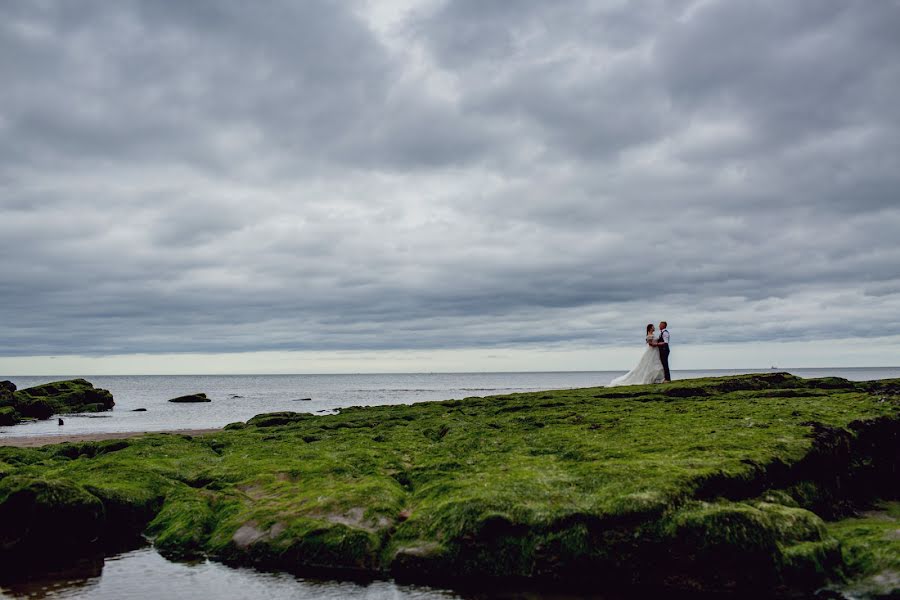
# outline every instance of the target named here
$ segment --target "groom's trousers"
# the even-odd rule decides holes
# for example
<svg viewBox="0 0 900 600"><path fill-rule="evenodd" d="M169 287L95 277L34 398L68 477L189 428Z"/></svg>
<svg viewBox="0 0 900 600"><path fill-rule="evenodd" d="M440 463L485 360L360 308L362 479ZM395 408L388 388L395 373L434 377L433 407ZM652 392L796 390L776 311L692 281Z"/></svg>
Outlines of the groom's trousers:
<svg viewBox="0 0 900 600"><path fill-rule="evenodd" d="M671 381L669 365L669 357L670 351L667 344L659 346L659 355L664 371L664 379L667 381Z"/></svg>

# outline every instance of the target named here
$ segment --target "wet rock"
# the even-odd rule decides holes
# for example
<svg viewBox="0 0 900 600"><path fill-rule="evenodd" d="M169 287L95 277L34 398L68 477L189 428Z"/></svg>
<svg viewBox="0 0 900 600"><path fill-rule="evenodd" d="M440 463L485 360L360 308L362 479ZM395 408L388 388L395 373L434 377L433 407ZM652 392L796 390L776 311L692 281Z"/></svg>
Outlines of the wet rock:
<svg viewBox="0 0 900 600"><path fill-rule="evenodd" d="M205 393L199 393L195 394L191 394L178 397L167 400L170 402L177 403L198 403L211 402L211 400L207 397Z"/></svg>
<svg viewBox="0 0 900 600"><path fill-rule="evenodd" d="M59 413L96 412L110 410L115 404L112 394L107 390L94 387L91 383L83 379L74 379L54 382L19 390L10 393L7 385L0 394L10 394L0 404L11 405L21 416L44 420Z"/></svg>
<svg viewBox="0 0 900 600"><path fill-rule="evenodd" d="M132 409L131 412L145 412L148 410L145 408L139 408L135 409Z"/></svg>
<svg viewBox="0 0 900 600"><path fill-rule="evenodd" d="M20 399L16 406L21 415L41 420L49 419L55 412L71 412L69 411L57 411L56 407L47 398L37 398L25 397Z"/></svg>
<svg viewBox="0 0 900 600"><path fill-rule="evenodd" d="M21 418L17 411L12 406L4 406L0 408L0 426L8 426L17 424L21 419Z"/></svg>
<svg viewBox="0 0 900 600"><path fill-rule="evenodd" d="M302 422L314 418L307 413L283 412L274 412L255 416L248 421L246 425L264 428L267 427L273 427Z"/></svg>
<svg viewBox="0 0 900 600"><path fill-rule="evenodd" d="M0 480L0 524L0 555L11 561L18 556L40 557L46 559L61 557L74 550L91 546L102 533L105 515L103 505L99 499L71 480L22 476L11 476Z"/></svg>

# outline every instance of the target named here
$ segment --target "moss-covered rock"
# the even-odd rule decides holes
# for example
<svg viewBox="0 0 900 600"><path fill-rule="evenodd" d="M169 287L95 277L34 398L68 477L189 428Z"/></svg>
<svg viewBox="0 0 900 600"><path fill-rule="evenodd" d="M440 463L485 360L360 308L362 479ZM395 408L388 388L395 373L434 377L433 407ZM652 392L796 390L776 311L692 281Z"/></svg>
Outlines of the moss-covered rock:
<svg viewBox="0 0 900 600"><path fill-rule="evenodd" d="M0 426L16 425L21 419L21 415L11 406L0 406Z"/></svg>
<svg viewBox="0 0 900 600"><path fill-rule="evenodd" d="M55 414L83 412L98 412L112 409L114 402L112 394L107 390L96 388L89 382L83 379L75 379L54 382L16 391L13 384L11 392L8 386L4 387L0 386L0 406L10 406L15 410L20 421L22 417L36 419L48 419Z"/></svg>
<svg viewBox="0 0 900 600"><path fill-rule="evenodd" d="M828 524L828 533L839 541L848 583L839 587L855 597L900 597L900 501L884 501L875 503L852 517Z"/></svg>
<svg viewBox="0 0 900 600"><path fill-rule="evenodd" d="M828 535L824 521L813 513L804 509L766 502L719 502L691 502L669 516L663 524L663 538L668 560L663 563L666 568L659 571L664 583L677 582L680 587L740 591L761 586L772 589L794 586L814 587L826 583L830 574L837 573L842 561L837 541Z"/></svg>
<svg viewBox="0 0 900 600"><path fill-rule="evenodd" d="M99 499L71 480L63 478L24 477L12 475L0 480L0 549L14 549L17 554L33 557L54 555L58 556L88 547L103 534L105 515L103 504Z"/></svg>
<svg viewBox="0 0 900 600"><path fill-rule="evenodd" d="M281 412L269 413L255 416L245 423L248 426L253 426L262 428L267 427L273 427L297 423L307 420L315 418L313 415L306 413L287 412ZM234 429L244 427L244 423L235 424L233 423L226 426Z"/></svg>
<svg viewBox="0 0 900 600"><path fill-rule="evenodd" d="M18 401L15 405L17 410L22 416L34 419L44 420L48 419L57 412L68 412L64 410L57 411L57 405L47 398L43 397L19 396Z"/></svg>
<svg viewBox="0 0 900 600"><path fill-rule="evenodd" d="M432 582L490 577L583 581L595 586L641 582L675 589L753 592L768 596L810 590L856 577L883 576L883 547L874 532L856 535L835 525L865 503L897 490L884 480L897 470L896 438L900 431L900 399L887 392L894 383L805 380L779 373L682 381L662 386L556 391L397 406L345 409L338 414L319 416L296 413L262 415L206 437L154 434L125 442L0 451L0 475L20 486L63 480L100 503L106 523L100 530L100 543L117 527L153 536L160 550L177 557L205 555L229 562L295 571L362 572ZM45 536L26 532L6 538L0 560L18 560L46 542ZM0 495L5 516L28 510L29 501L11 501Z"/></svg>
<svg viewBox="0 0 900 600"><path fill-rule="evenodd" d="M0 407L13 406L14 404L14 393L16 390L16 385L9 381L2 381L0 384Z"/></svg>

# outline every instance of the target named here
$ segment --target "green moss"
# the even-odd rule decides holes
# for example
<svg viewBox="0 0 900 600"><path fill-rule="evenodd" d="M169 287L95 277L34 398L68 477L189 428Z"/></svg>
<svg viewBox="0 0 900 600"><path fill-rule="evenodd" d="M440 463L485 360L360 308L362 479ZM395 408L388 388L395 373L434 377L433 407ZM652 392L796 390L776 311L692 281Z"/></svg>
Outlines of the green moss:
<svg viewBox="0 0 900 600"><path fill-rule="evenodd" d="M35 555L65 552L88 545L100 536L104 528L105 512L101 501L72 480L64 478L11 475L0 480L0 543L0 547L15 547L19 552Z"/></svg>
<svg viewBox="0 0 900 600"><path fill-rule="evenodd" d="M701 579L713 572L723 587L736 589L759 584L761 578L773 587L802 582L806 587L824 584L840 564L838 541L828 535L824 521L813 513L804 509L767 502L719 502L690 502L664 521L663 529L668 548L685 574Z"/></svg>
<svg viewBox="0 0 900 600"><path fill-rule="evenodd" d="M23 416L42 420L47 419L57 411L55 404L44 398L26 397L28 396L19 399L15 406L16 410Z"/></svg>
<svg viewBox="0 0 900 600"><path fill-rule="evenodd" d="M88 412L98 412L111 409L114 405L114 400L109 391L97 388L83 378L54 382L11 392L5 391L2 405L13 407L21 417L37 419L47 419L54 414L61 413Z"/></svg>
<svg viewBox="0 0 900 600"><path fill-rule="evenodd" d="M857 595L886 595L900 593L900 502L896 501L888 502L878 502L869 510L863 511L857 516L828 524L828 532L840 542L846 572L852 583L847 586L847 590Z"/></svg>
<svg viewBox="0 0 900 600"><path fill-rule="evenodd" d="M185 486L179 486L171 491L166 497L163 509L148 526L147 533L155 538L155 544L164 555L176 558L188 558L200 554L207 540L214 523L208 495Z"/></svg>
<svg viewBox="0 0 900 600"><path fill-rule="evenodd" d="M21 417L14 407L10 406L2 406L0 409L0 426L5 426L14 425L20 421Z"/></svg>
<svg viewBox="0 0 900 600"><path fill-rule="evenodd" d="M21 481L70 480L102 504L109 520L152 535L161 549L177 556L205 554L231 561L293 569L328 567L431 578L455 575L618 577L702 589L810 587L839 576L844 542L811 509L865 486L872 462L885 460L871 435L858 443L875 424L884 435L900 430L900 406L888 387L835 380L805 380L778 373L685 381L663 386L570 390L345 410L333 415L282 413L262 415L209 436L152 435L126 442L64 445L26 452L0 452L0 472ZM844 478L843 488L834 486L835 468Z"/></svg>

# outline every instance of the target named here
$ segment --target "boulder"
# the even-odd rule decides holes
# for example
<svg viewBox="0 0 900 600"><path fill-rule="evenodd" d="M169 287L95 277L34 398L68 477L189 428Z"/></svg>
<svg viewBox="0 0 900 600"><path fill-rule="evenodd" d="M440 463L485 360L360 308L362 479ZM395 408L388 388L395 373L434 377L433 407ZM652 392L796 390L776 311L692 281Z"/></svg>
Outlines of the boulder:
<svg viewBox="0 0 900 600"><path fill-rule="evenodd" d="M108 390L96 388L89 382L83 379L74 379L48 383L16 391L14 395L18 398L20 403L26 403L37 400L43 400L51 406L53 413L74 412L84 412L85 407L91 407L91 410L111 410L115 403L112 395Z"/></svg>
<svg viewBox="0 0 900 600"><path fill-rule="evenodd" d="M167 400L170 402L177 403L197 403L210 402L211 400L207 397L205 393L198 393L196 394L185 395Z"/></svg>
<svg viewBox="0 0 900 600"><path fill-rule="evenodd" d="M15 404L14 393L16 389L15 385L8 381L2 381L0 384L0 407L11 406Z"/></svg>
<svg viewBox="0 0 900 600"><path fill-rule="evenodd" d="M0 408L0 426L16 425L21 419L17 411L12 406L4 406Z"/></svg>
<svg viewBox="0 0 900 600"><path fill-rule="evenodd" d="M34 397L24 397L19 399L16 407L19 413L23 416L41 420L49 419L55 412L70 412L63 410L57 411L53 403L48 398Z"/></svg>
<svg viewBox="0 0 900 600"><path fill-rule="evenodd" d="M74 379L54 382L19 390L9 381L0 382L0 407L13 409L13 412L3 411L0 422L9 425L11 420L17 422L25 418L45 420L58 413L95 412L110 410L114 405L113 395L107 390L96 388L89 382L83 379Z"/></svg>

